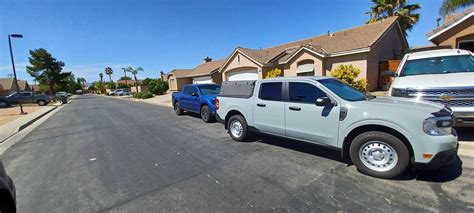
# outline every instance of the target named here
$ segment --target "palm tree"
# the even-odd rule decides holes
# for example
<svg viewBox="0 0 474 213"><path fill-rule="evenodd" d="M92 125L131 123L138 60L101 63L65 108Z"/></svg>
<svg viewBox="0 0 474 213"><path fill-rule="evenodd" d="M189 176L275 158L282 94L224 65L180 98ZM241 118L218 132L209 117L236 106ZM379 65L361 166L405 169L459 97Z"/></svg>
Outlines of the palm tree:
<svg viewBox="0 0 474 213"><path fill-rule="evenodd" d="M103 73L101 73L99 74L100 80L100 82L103 82Z"/></svg>
<svg viewBox="0 0 474 213"><path fill-rule="evenodd" d="M449 14L460 8L466 7L474 4L474 0L443 0L442 5L439 11L440 15L444 16Z"/></svg>
<svg viewBox="0 0 474 213"><path fill-rule="evenodd" d="M135 81L135 85L137 93L138 91L138 81L136 76L139 72L143 72L144 71L143 68L139 67L135 69L132 68L132 67L128 67L124 69L124 71L128 72L132 74L133 74Z"/></svg>
<svg viewBox="0 0 474 213"><path fill-rule="evenodd" d="M385 19L386 18L396 16L399 18L399 23L405 35L407 35L407 31L411 31L413 27L419 20L420 14L414 12L422 7L418 4L407 4L407 0L372 0L373 4L370 11L365 14L370 14L370 18L366 23L370 23Z"/></svg>
<svg viewBox="0 0 474 213"><path fill-rule="evenodd" d="M78 80L84 89L85 86L86 80L86 79L82 77L78 78Z"/></svg>
<svg viewBox="0 0 474 213"><path fill-rule="evenodd" d="M110 82L113 82L111 76L113 73L113 72L112 68L108 67L106 67L105 70L105 74L107 74L109 76Z"/></svg>

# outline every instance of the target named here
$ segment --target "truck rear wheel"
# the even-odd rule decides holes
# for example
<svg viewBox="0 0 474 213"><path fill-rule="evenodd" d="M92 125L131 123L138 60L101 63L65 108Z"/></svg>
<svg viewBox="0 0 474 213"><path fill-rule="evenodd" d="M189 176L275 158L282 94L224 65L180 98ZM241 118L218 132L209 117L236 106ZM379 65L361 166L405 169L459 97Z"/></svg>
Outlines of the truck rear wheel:
<svg viewBox="0 0 474 213"><path fill-rule="evenodd" d="M230 117L228 121L228 131L233 140L241 142L246 140L245 139L247 138L248 134L248 126L246 121L244 117L240 115L235 115L231 117Z"/></svg>
<svg viewBox="0 0 474 213"><path fill-rule="evenodd" d="M212 119L210 107L206 105L205 105L201 107L200 113L202 120L206 123L210 123Z"/></svg>
<svg viewBox="0 0 474 213"><path fill-rule="evenodd" d="M400 139L388 133L377 131L372 131L368 132L365 132L357 136L352 142L350 146L350 158L359 171L370 176L381 178L393 178L403 173L407 168L409 164L409 153L408 149Z"/></svg>
<svg viewBox="0 0 474 213"><path fill-rule="evenodd" d="M180 106L179 102L175 102L174 106L174 110L177 116L178 115L182 115L183 113L183 111Z"/></svg>

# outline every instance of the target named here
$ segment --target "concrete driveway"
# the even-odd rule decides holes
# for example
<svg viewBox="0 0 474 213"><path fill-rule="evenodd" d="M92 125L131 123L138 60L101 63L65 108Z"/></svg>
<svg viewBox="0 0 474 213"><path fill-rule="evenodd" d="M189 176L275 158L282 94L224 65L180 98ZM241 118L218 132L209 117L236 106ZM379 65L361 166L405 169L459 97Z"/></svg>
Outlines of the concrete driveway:
<svg viewBox="0 0 474 213"><path fill-rule="evenodd" d="M355 168L340 158L338 152L310 144L273 137L257 137L255 142L241 143L232 141L219 123L204 124L196 115L175 116L171 108L118 99L84 95L59 110L41 125L7 151L2 157L8 173L13 177L17 188L18 212L184 212L281 212L340 211L411 212L440 211L444 212L465 211L474 211L474 158L461 157L453 164L439 171L414 173L409 171L395 180L376 179L359 173Z"/></svg>

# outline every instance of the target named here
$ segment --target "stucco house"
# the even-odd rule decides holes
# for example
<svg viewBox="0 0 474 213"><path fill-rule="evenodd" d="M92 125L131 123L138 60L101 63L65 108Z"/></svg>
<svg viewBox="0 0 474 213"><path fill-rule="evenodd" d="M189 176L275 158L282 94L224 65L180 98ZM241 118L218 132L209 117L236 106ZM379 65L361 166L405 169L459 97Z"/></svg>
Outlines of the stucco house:
<svg viewBox="0 0 474 213"><path fill-rule="evenodd" d="M12 93L16 92L16 88L17 88L13 78L0 78L0 96L6 96ZM19 80L18 79L18 84L20 92L21 91L29 91L31 90L30 86L27 81Z"/></svg>
<svg viewBox="0 0 474 213"><path fill-rule="evenodd" d="M465 49L474 52L474 5L461 12L446 16L443 24L427 34L429 40L433 43L438 46L448 46L454 48Z"/></svg>
<svg viewBox="0 0 474 213"><path fill-rule="evenodd" d="M222 75L218 72L222 65L227 59L221 59L214 61L210 58L206 56L202 64L192 69L176 69L170 72L168 75L169 90L174 91L181 90L183 85L192 83L196 84L213 83L218 83L218 84L222 83Z"/></svg>
<svg viewBox="0 0 474 213"><path fill-rule="evenodd" d="M280 68L283 72L283 76L319 76L330 75L330 72L342 64L348 65L351 64L361 70L360 78L367 79L369 84L369 90L377 90L379 73L379 63L401 57L403 50L408 49L408 44L396 18L388 18L381 21L360 26L306 39L272 47L263 49L253 49L241 47L237 47L228 58L219 71L222 75L222 81L252 80L264 78L267 72L275 68Z"/></svg>

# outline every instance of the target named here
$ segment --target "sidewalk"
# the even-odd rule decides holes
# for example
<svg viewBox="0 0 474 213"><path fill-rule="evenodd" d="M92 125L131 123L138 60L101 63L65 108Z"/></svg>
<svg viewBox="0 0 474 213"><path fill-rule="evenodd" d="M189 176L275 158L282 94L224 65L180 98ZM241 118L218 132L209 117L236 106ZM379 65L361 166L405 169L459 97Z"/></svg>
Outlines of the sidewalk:
<svg viewBox="0 0 474 213"><path fill-rule="evenodd" d="M0 143L4 142L4 141L10 137L23 129L34 122L50 112L57 108L57 106L52 105L54 106L45 106L41 109L31 113L23 116L0 126Z"/></svg>

